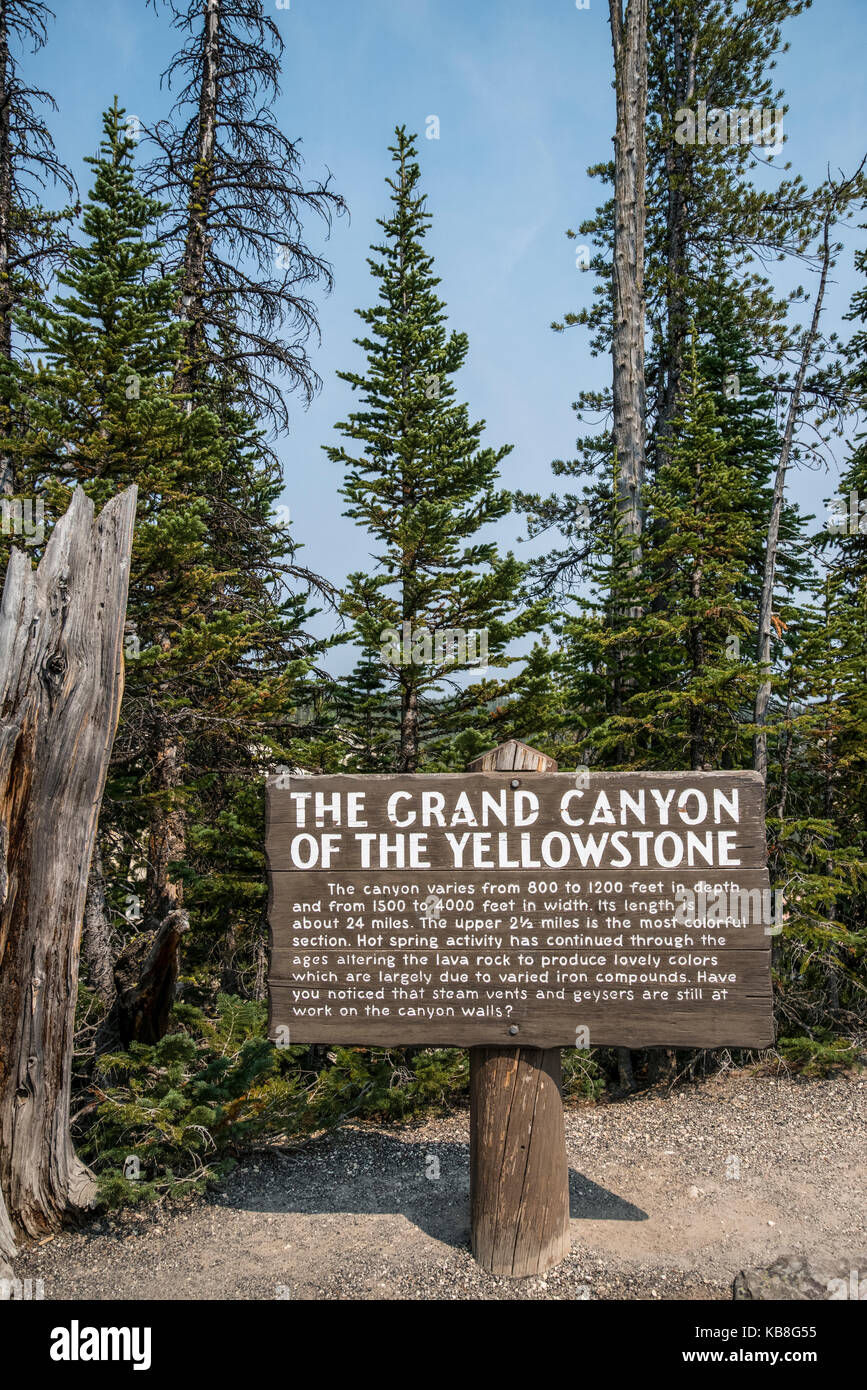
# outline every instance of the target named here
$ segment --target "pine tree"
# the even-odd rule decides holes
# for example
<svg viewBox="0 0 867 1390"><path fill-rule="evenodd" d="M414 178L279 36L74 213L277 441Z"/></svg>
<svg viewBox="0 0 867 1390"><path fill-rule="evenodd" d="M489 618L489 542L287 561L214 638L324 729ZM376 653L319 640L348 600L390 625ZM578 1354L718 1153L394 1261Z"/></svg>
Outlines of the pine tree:
<svg viewBox="0 0 867 1390"><path fill-rule="evenodd" d="M198 694L198 715L191 717L184 736L186 792L184 826L184 897L198 934L195 957L207 973L206 954L221 962L221 985L226 991L264 997L265 921L263 772L287 765L317 769L320 742L329 747L329 718L320 714L321 679L314 670L325 645L306 634L311 586L296 559L297 549L289 531L274 521L283 479L246 408L246 393L225 375L206 397L217 422L221 447L219 473L208 482L206 517L209 559L217 582L200 604L204 624L219 635L219 645L205 672L209 689Z"/></svg>
<svg viewBox="0 0 867 1390"><path fill-rule="evenodd" d="M786 321L788 297L777 294L765 266L776 257L806 256L813 231L815 202L800 176L783 176L770 188L755 176L761 156L747 143L719 144L684 140L680 111L697 111L699 101L724 112L745 107L785 112L782 93L773 85L776 56L785 50L781 26L807 8L811 0L770 0L751 10L748 24L728 0L649 0L648 25L647 216L645 237L647 345L646 374L648 476L652 477L675 410L691 322L701 325L712 310L722 264L738 327L755 360L775 368L794 337ZM560 580L567 586L580 578L605 532L612 436L607 424L612 406L612 391L580 391L574 408L583 430L574 458L554 461L557 476L580 479L583 491L550 498L523 492L515 500L529 512L531 536L557 526L566 542L535 565L541 587ZM558 333L579 325L588 330L592 356L609 352L614 336L612 285L615 209L610 197L568 237L586 243L593 283L591 303L551 324ZM587 171L609 187L614 181L614 163L606 160Z"/></svg>
<svg viewBox="0 0 867 1390"><path fill-rule="evenodd" d="M808 1058L829 1045L848 1057L846 1038L863 1027L867 994L863 978L867 941L867 563L867 449L863 433L855 436L848 463L816 539L822 580L813 586L814 600L787 636L790 651L785 692L778 694L774 713L781 730L780 771L771 805L772 863L778 883L785 884L788 908L778 968L789 1048ZM855 293L848 317L858 325L846 351L849 368L846 390L861 403L867 398L867 293L862 287ZM855 257L856 269L867 272L867 255L861 250Z"/></svg>
<svg viewBox="0 0 867 1390"><path fill-rule="evenodd" d="M63 509L71 487L80 483L100 504L133 481L139 486L139 503L129 588L126 690L110 773L101 833L109 905L120 914L128 895L145 897L141 928L156 928L183 905L194 921L189 962L203 968L210 953L230 957L245 934L250 960L260 951L263 936L262 771L293 756L291 717L315 649L301 634L305 605L285 574L287 540L273 513L282 482L259 447L261 437L228 379L217 383L192 409L173 384L180 329L172 311L177 283L160 275L157 224L163 209L135 186L132 142L124 132L124 114L116 104L104 117L104 139L93 166L95 184L82 216L83 234L51 304L32 303L20 321L42 358L20 378L30 423L28 435L15 442L21 470ZM170 898L165 883L179 886Z"/></svg>
<svg viewBox="0 0 867 1390"><path fill-rule="evenodd" d="M786 631L785 669L775 721L778 729L777 773L768 787L768 845L772 884L783 899L783 931L773 953L781 1052L803 1063L814 1057L848 1061L852 1055L851 1037L863 1029L865 1010L864 964L867 939L864 908L867 901L867 838L864 833L863 724L865 666L862 637L849 625L840 592L840 572L831 566L813 604L803 601L796 621ZM860 719L861 740L850 737Z"/></svg>
<svg viewBox="0 0 867 1390"><path fill-rule="evenodd" d="M52 135L39 107L56 106L50 94L29 84L21 75L16 49L28 45L35 54L45 45L51 10L40 0L4 0L0 8L0 433L7 436L17 432L18 420L13 325L15 312L25 298L43 288L51 273L62 262L68 246L67 223L72 211L50 212L41 205L45 185L50 182L72 196L76 182L55 151ZM16 482L11 454L0 455L0 496L16 493Z"/></svg>
<svg viewBox="0 0 867 1390"><path fill-rule="evenodd" d="M331 286L330 266L305 243L302 219L312 214L327 223L345 207L327 181L304 184L299 142L290 140L274 119L273 104L278 93L283 39L261 0L166 0L174 28L184 37L163 77L180 88L171 115L146 132L156 150L145 171L146 187L169 204L161 232L167 267L177 274L177 309L182 329L175 381L177 391L190 395L205 386L209 375L227 374L242 385L249 412L283 430L288 427L286 393L281 376L310 399L319 382L307 351L308 338L317 331L316 307L308 295L311 285Z"/></svg>
<svg viewBox="0 0 867 1390"><path fill-rule="evenodd" d="M737 460L737 436L725 438L712 395L699 370L697 345L693 343L680 414L674 419L664 461L646 492L648 512L657 543L645 556L640 580L619 545L599 574L600 602L583 604L583 616L567 623L567 663L575 663L572 698L581 737L577 751L591 754L580 761L656 768L742 766L747 746L741 725L755 681L755 668L739 650L742 639L747 647L755 618L748 594L744 593L744 574L754 537L747 506L752 481ZM606 673L625 646L631 654L627 677L616 705L608 698Z"/></svg>
<svg viewBox="0 0 867 1390"><path fill-rule="evenodd" d="M699 368L712 395L721 436L733 442L734 456L746 483L741 500L751 523L752 543L741 578L742 596L749 597L758 622L768 522L772 505L773 484L780 448L773 391L760 371L751 345L739 322L739 298L721 263L713 278L713 292L709 294L697 326L699 334L697 346ZM805 523L796 504L785 502L781 519L780 550L776 596L779 623L784 625L797 614L799 592L809 589L813 571ZM753 660L757 655L754 641L747 650Z"/></svg>
<svg viewBox="0 0 867 1390"><path fill-rule="evenodd" d="M513 616L524 569L511 554L501 558L494 543L478 538L482 528L508 514L509 494L497 488L498 466L510 449L481 447L484 422L470 423L467 408L457 401L453 379L464 361L469 347L465 334L447 331L445 309L424 240L432 219L420 190L414 138L399 126L391 152L394 164L391 215L379 221L385 237L368 263L380 289L377 306L358 312L370 335L356 341L367 356L367 371L339 373L361 396L362 406L336 427L358 450L329 446L327 456L346 470L342 494L349 503L346 513L365 527L377 543L374 573L350 575L343 605L366 649L380 651L390 688L400 693L398 771L415 772L464 721L468 712L497 693L494 682L483 681L480 689L463 693L454 677L477 666L484 638L488 666L507 666L506 644L535 628L541 606L529 607Z"/></svg>
<svg viewBox="0 0 867 1390"><path fill-rule="evenodd" d="M399 706L395 692L388 680L385 668L377 651L366 651L348 676L338 683L332 695L335 712L335 731L337 742L334 770L346 772L385 773L394 771L399 747Z"/></svg>
<svg viewBox="0 0 867 1390"><path fill-rule="evenodd" d="M299 146L281 131L272 112L279 85L282 37L260 0L167 0L173 25L183 37L165 75L167 85L180 84L172 114L147 132L156 151L143 174L145 188L168 203L159 233L165 266L176 278L175 308L180 327L172 388L192 404L209 404L228 386L248 420L280 430L288 427L287 395L280 378L309 399L319 383L307 351L308 338L317 328L316 309L308 290L319 282L330 288L330 267L305 243L302 219L311 213L329 223L333 213L343 211L343 201L324 183L304 184ZM184 816L167 810L162 826L155 825L153 899L178 904L184 891L167 866L186 857ZM224 502L211 511L209 522L216 567L231 567L242 533L257 562L261 555L255 532L269 522L259 511L252 526L249 515ZM176 801L184 753L167 721L156 754L160 791L167 805ZM276 469L276 461L264 432L259 432L256 449ZM269 571L279 588L290 568L271 562ZM302 582L324 594L329 586L307 571ZM221 487L236 488L239 497L248 487L241 477L234 484L224 477ZM237 453L226 470L240 462Z"/></svg>
<svg viewBox="0 0 867 1390"><path fill-rule="evenodd" d="M844 687L846 692L839 713L841 720L841 754L849 807L856 813L850 828L853 836L862 844L867 830L867 639L867 434L862 429L855 437L846 469L841 477L839 494L827 519L823 537L824 548L830 549L835 561L831 575L831 607L845 661ZM846 350L849 369L847 386L862 410L867 402L867 288L863 285L854 293L848 319L858 325ZM855 255L856 270L867 278L867 252L860 250Z"/></svg>

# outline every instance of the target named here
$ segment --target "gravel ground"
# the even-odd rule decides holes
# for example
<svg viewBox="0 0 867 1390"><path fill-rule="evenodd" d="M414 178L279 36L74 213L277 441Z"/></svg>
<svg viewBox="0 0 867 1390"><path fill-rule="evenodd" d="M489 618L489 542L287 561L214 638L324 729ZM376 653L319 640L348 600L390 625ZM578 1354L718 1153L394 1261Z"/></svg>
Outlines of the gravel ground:
<svg viewBox="0 0 867 1390"><path fill-rule="evenodd" d="M805 1256L816 1268L855 1268L867 1280L867 1224L865 1218L864 1082L855 1075L820 1081L730 1073L668 1094L645 1093L614 1104L566 1110L572 1205L572 1254L546 1277L517 1281L492 1278L477 1267L468 1249L468 1131L466 1111L416 1124L389 1128L354 1125L294 1152L273 1151L245 1162L215 1194L180 1210L164 1207L99 1219L77 1233L64 1234L18 1258L15 1276L43 1279L45 1299L535 1299L730 1299L732 1278L741 1269L768 1265L781 1255Z"/></svg>

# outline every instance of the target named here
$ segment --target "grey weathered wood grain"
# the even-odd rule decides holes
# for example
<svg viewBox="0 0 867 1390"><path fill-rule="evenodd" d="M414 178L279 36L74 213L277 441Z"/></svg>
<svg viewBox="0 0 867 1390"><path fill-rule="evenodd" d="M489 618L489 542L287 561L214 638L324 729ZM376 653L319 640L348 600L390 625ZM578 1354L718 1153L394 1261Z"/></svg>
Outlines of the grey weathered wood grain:
<svg viewBox="0 0 867 1390"><path fill-rule="evenodd" d="M471 1241L474 1258L488 1271L506 1277L531 1277L555 1266L568 1255L570 1247L568 1176L561 1091L561 1062L559 1049L538 1049L507 1047L471 1048L471 1161L470 1172Z"/></svg>
<svg viewBox="0 0 867 1390"><path fill-rule="evenodd" d="M55 526L36 572L25 553L12 551L0 609L0 979L0 1255L10 1256L12 1233L36 1237L56 1230L65 1215L90 1202L94 1188L89 1172L76 1157L69 1136L69 1093L81 926L99 808L120 707L123 679L123 631L136 500L134 486L110 501L96 519L91 501L77 489L66 513Z"/></svg>
<svg viewBox="0 0 867 1390"><path fill-rule="evenodd" d="M468 764L468 772L478 771L482 772L503 770L516 771L551 772L557 771L558 765L556 760L532 748L519 740L510 740L479 756Z"/></svg>

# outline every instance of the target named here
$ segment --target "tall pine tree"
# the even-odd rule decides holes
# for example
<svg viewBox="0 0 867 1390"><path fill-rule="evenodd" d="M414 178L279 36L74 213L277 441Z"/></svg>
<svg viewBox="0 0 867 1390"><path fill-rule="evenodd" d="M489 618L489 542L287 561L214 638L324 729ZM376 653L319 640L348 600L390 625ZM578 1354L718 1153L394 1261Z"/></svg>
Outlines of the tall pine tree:
<svg viewBox="0 0 867 1390"><path fill-rule="evenodd" d="M471 423L466 406L458 402L454 380L468 353L467 335L449 331L425 237L432 219L420 190L414 138L398 126L392 154L391 213L379 222L384 234L368 264L379 287L378 304L358 312L370 333L356 342L367 355L367 371L339 373L361 397L361 406L337 427L350 444L326 448L329 458L346 469L342 492L349 504L346 514L363 525L377 544L374 572L350 575L343 605L366 649L381 652L389 689L399 693L399 743L394 767L409 773L428 763L466 720L468 712L497 693L493 680L464 692L455 677L479 664L483 641L488 666L507 666L506 645L538 624L540 605L514 612L524 569L511 554L501 557L495 543L479 536L484 527L508 514L512 499L497 486L499 464L511 449L482 447L484 422Z"/></svg>

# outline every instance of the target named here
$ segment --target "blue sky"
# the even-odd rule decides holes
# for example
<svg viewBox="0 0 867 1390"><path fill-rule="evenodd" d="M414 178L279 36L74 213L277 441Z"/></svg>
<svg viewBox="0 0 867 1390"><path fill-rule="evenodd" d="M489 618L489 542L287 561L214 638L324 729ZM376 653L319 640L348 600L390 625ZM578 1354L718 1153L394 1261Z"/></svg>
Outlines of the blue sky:
<svg viewBox="0 0 867 1390"><path fill-rule="evenodd" d="M579 271L565 231L593 212L599 187L585 176L587 165L610 156L613 119L610 42L605 0L578 11L573 0L296 0L286 10L271 0L272 14L287 44L277 116L289 137L300 139L311 179L329 169L352 214L336 222L326 252L336 274L334 292L320 303L322 341L313 358L325 385L312 407L292 409L292 434L280 445L295 536L304 543L303 562L339 583L349 570L365 567L370 546L363 532L338 514L339 469L325 458L320 445L335 439L333 426L351 407L352 395L334 374L363 362L352 341L361 326L353 310L374 300L365 257L387 203L388 145L397 122L419 133L423 185L435 220L429 239L453 326L468 333L471 351L459 385L473 417L487 420L487 443L515 445L502 470L506 486L547 491L552 457L571 457L576 430L570 405L579 390L606 382L609 362L591 358L581 329L554 335L551 320L588 301L592 281ZM117 93L126 110L149 122L166 113L171 97L158 83L177 40L165 10L155 12L141 0L71 0L57 7L47 49L24 62L27 76L56 95L60 111L50 119L59 150L87 188L81 159L99 144L101 111ZM779 60L778 73L789 104L786 155L809 183L818 182L829 165L851 171L867 148L863 70L867 8L864 0L817 0L813 8L787 27L791 50ZM813 473L792 478L792 492L808 509L824 514L823 498L836 491L835 478ZM850 244L839 265L829 304L829 325L839 325L855 283ZM500 526L501 541L525 556L520 517ZM427 116L439 116L440 139L424 139ZM311 224L308 238L318 246L321 231Z"/></svg>

